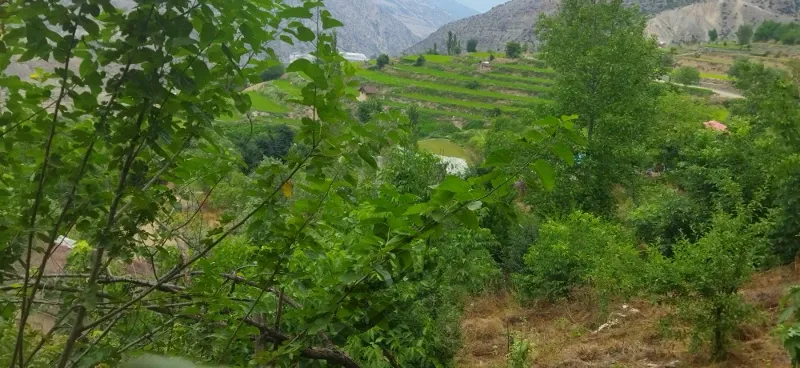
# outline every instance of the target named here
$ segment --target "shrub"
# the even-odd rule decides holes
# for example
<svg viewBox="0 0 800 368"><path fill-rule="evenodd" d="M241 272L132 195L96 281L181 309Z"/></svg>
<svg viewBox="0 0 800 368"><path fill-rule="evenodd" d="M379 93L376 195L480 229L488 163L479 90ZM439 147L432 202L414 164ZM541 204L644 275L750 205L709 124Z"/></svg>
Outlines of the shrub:
<svg viewBox="0 0 800 368"><path fill-rule="evenodd" d="M282 64L278 64L269 67L264 71L260 74L260 79L263 81L269 81L279 79L285 73L285 69Z"/></svg>
<svg viewBox="0 0 800 368"><path fill-rule="evenodd" d="M700 72L696 68L690 67L680 67L672 72L671 76L671 80L674 82L685 85L695 85L699 83L700 79Z"/></svg>
<svg viewBox="0 0 800 368"><path fill-rule="evenodd" d="M425 55L419 55L414 64L416 66L420 67L425 65L426 60L424 56Z"/></svg>
<svg viewBox="0 0 800 368"><path fill-rule="evenodd" d="M489 57L489 61L491 61L495 60L495 57L493 52L490 52Z"/></svg>
<svg viewBox="0 0 800 368"><path fill-rule="evenodd" d="M519 333L516 333L511 336L512 341L508 355L508 368L524 368L531 367L534 353L531 342L526 339Z"/></svg>
<svg viewBox="0 0 800 368"><path fill-rule="evenodd" d="M645 243L661 245L661 251L668 256L672 254L672 245L685 238L696 240L693 227L702 223L704 216L701 205L697 203L687 195L667 186L659 185L647 190L641 203L629 213L627 221L634 228L639 239Z"/></svg>
<svg viewBox="0 0 800 368"><path fill-rule="evenodd" d="M516 283L524 297L543 298L554 300L568 296L573 287L584 286L593 286L602 302L607 302L610 297L616 295L629 295L635 291L642 263L633 242L633 237L619 225L607 223L595 216L581 212L575 212L562 220L550 220L540 226L536 242L530 248L524 258L525 266L523 272L515 277Z"/></svg>
<svg viewBox="0 0 800 368"><path fill-rule="evenodd" d="M466 83L466 88L475 90L480 88L481 87L480 83L476 80L473 80Z"/></svg>

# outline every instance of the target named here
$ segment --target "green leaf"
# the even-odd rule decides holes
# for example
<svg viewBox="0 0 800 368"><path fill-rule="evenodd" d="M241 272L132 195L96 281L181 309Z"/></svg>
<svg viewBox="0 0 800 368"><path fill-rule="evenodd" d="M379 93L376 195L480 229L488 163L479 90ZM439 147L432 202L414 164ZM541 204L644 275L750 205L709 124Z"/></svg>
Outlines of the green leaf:
<svg viewBox="0 0 800 368"><path fill-rule="evenodd" d="M500 150L492 151L485 160L483 164L484 167L488 167L507 164L513 160L512 152L507 149L502 149Z"/></svg>
<svg viewBox="0 0 800 368"><path fill-rule="evenodd" d="M214 24L209 22L205 22L202 27L200 33L199 39L202 46L206 46L213 41L216 36L218 32L217 28Z"/></svg>
<svg viewBox="0 0 800 368"><path fill-rule="evenodd" d="M550 164L543 160L539 159L531 165L533 170L536 172L541 181L544 188L548 190L552 190L555 185L554 175L555 175L554 171Z"/></svg>
<svg viewBox="0 0 800 368"><path fill-rule="evenodd" d="M476 214L472 211L468 209L463 209L456 214L456 215L459 220L467 227L471 229L476 229L479 227L478 220Z"/></svg>
<svg viewBox="0 0 800 368"><path fill-rule="evenodd" d="M536 125L545 126L556 126L560 125L561 121L557 118L552 116L548 116L535 122Z"/></svg>
<svg viewBox="0 0 800 368"><path fill-rule="evenodd" d="M409 215L420 214L424 213L428 211L430 207L428 203L420 203L414 205L410 207L405 211L405 215Z"/></svg>
<svg viewBox="0 0 800 368"><path fill-rule="evenodd" d="M482 206L482 202L480 201L472 201L474 202L470 202L467 206L468 209L472 211L475 211L481 208Z"/></svg>
<svg viewBox="0 0 800 368"><path fill-rule="evenodd" d="M84 59L81 63L79 67L79 74L81 78L85 78L86 74L87 75L96 69L93 61L89 59Z"/></svg>
<svg viewBox="0 0 800 368"><path fill-rule="evenodd" d="M365 146L361 146L358 151L358 155L374 169L377 169L378 167L377 163L375 159L368 151L367 147Z"/></svg>
<svg viewBox="0 0 800 368"><path fill-rule="evenodd" d="M338 20L335 19L328 16L323 16L322 18L322 22L323 30L326 30L332 28L339 27L343 27L344 25L343 23Z"/></svg>
<svg viewBox="0 0 800 368"><path fill-rule="evenodd" d="M574 164L574 156L570 148L566 143L562 142L558 142L552 146L551 149L555 154L565 161L568 165L573 166Z"/></svg>
<svg viewBox="0 0 800 368"><path fill-rule="evenodd" d="M537 143L542 141L545 137L545 135L537 129L533 128L527 131L524 137L525 138L527 142L533 143Z"/></svg>
<svg viewBox="0 0 800 368"><path fill-rule="evenodd" d="M391 275L384 267L379 264L378 263L375 268L377 272L381 275L388 286L390 286L393 284L393 280Z"/></svg>
<svg viewBox="0 0 800 368"><path fill-rule="evenodd" d="M471 187L469 183L465 180L457 176L449 175L437 186L435 188L440 191L446 191L454 193L462 193L470 191Z"/></svg>
<svg viewBox="0 0 800 368"><path fill-rule="evenodd" d="M315 35L313 31L312 32L309 28L302 26L297 28L297 32L296 36L298 40L308 42L312 41L315 39Z"/></svg>
<svg viewBox="0 0 800 368"><path fill-rule="evenodd" d="M290 7L280 11L278 14L279 18L287 19L292 18L299 18L308 19L313 17L313 14L307 9L303 7Z"/></svg>
<svg viewBox="0 0 800 368"><path fill-rule="evenodd" d="M319 87L324 89L328 87L327 80L324 71L317 65L308 60L304 59L299 59L292 62L286 70L288 72L301 72L305 74L315 82Z"/></svg>

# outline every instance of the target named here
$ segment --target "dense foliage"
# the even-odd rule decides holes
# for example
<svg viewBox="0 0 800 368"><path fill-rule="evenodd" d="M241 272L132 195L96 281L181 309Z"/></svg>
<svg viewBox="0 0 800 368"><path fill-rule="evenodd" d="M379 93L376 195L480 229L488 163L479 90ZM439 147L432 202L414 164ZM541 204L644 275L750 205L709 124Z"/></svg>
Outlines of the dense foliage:
<svg viewBox="0 0 800 368"><path fill-rule="evenodd" d="M721 105L653 81L666 75L673 62L645 32L646 17L620 0L564 0L559 11L538 21L539 53L511 64L532 83L542 72L555 78L544 90L549 101L515 95L524 105L485 104L480 116L467 115L460 124L435 122L429 105L399 104L373 96L358 102L357 67L340 56L334 31L342 25L316 0L287 3L271 0L144 0L122 9L112 0L72 1L10 0L0 14L0 71L15 63L53 61L59 66L21 78L0 73L0 364L10 367L114 367L137 356L128 366L194 365L185 360L140 356L145 353L183 357L200 364L258 367L452 367L462 342L461 321L464 304L474 294L504 289L524 303L588 296L598 322L606 320L611 304L639 297L674 306L666 327L691 331L692 346L723 359L736 329L753 314L739 291L756 270L794 261L800 249L800 62L779 70L739 59L728 72L733 84L747 97ZM428 136L445 137L470 149L464 170L454 171L445 159L419 149ZM794 362L800 361L800 333L796 325L800 291L788 296L780 335ZM508 362L513 368L534 365L535 343L509 333ZM273 47L307 43L315 60L298 59L284 67ZM498 74L493 71L461 78L454 89L477 94ZM290 114L267 113L255 107L255 87L270 104L293 106ZM697 69L679 68L671 80L692 85L700 78ZM382 54L368 73L403 71ZM421 56L403 61L410 69L440 73ZM755 40L771 39L782 25L760 25ZM450 33L443 53L461 54L459 39ZM525 50L518 42L505 45L508 58L520 58ZM467 51L474 52L478 41L468 40ZM474 73L474 57L462 66Z"/></svg>

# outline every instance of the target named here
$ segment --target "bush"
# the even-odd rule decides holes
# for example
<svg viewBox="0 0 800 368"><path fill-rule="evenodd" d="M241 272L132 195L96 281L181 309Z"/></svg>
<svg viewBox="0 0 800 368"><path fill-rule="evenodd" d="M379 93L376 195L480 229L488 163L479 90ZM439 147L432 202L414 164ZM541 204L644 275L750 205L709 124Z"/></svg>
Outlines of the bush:
<svg viewBox="0 0 800 368"><path fill-rule="evenodd" d="M672 72L671 77L671 81L677 83L685 85L694 85L699 84L700 78L700 72L696 68L690 67L680 67Z"/></svg>
<svg viewBox="0 0 800 368"><path fill-rule="evenodd" d="M508 42L506 45L506 56L509 58L517 58L521 56L522 50L522 46L517 42Z"/></svg>
<svg viewBox="0 0 800 368"><path fill-rule="evenodd" d="M416 66L420 67L425 65L426 60L424 56L425 55L419 55L414 64Z"/></svg>
<svg viewBox="0 0 800 368"><path fill-rule="evenodd" d="M489 61L491 61L495 60L495 57L493 52L490 52L489 57Z"/></svg>
<svg viewBox="0 0 800 368"><path fill-rule="evenodd" d="M687 195L667 186L659 185L647 190L641 203L629 213L627 221L634 228L639 239L647 244L659 244L663 253L669 257L672 253L672 245L683 239L696 240L696 235L694 231L694 227L701 224L704 220L705 215L702 210L702 206Z"/></svg>
<svg viewBox="0 0 800 368"><path fill-rule="evenodd" d="M381 54L376 60L376 65L378 69L382 69L382 68L390 63L389 55L385 54Z"/></svg>
<svg viewBox="0 0 800 368"><path fill-rule="evenodd" d="M474 80L467 82L465 86L467 87L466 88L475 90L480 88L481 87L480 83L476 80Z"/></svg>
<svg viewBox="0 0 800 368"><path fill-rule="evenodd" d="M514 278L522 296L534 298L545 298L552 301L568 296L572 289L579 286L593 286L602 302L607 302L611 296L632 294L636 290L642 264L631 235L618 225L607 223L595 216L581 212L576 212L561 220L551 220L541 225L536 242L530 248L524 258L525 266L523 272Z"/></svg>
<svg viewBox="0 0 800 368"><path fill-rule="evenodd" d="M249 173L261 163L264 159L269 157L279 159L285 158L293 144L295 135L295 131L286 125L246 124L228 124L223 126L223 134L227 138L234 144L244 160L245 166L242 170L245 173Z"/></svg>
<svg viewBox="0 0 800 368"><path fill-rule="evenodd" d="M380 100L374 99L369 99L369 100L359 103L357 109L357 116L359 120L363 123L367 122L375 115L383 111L383 104Z"/></svg>
<svg viewBox="0 0 800 368"><path fill-rule="evenodd" d="M282 64L278 64L270 67L259 75L262 81L269 81L279 79L285 73L285 69Z"/></svg>

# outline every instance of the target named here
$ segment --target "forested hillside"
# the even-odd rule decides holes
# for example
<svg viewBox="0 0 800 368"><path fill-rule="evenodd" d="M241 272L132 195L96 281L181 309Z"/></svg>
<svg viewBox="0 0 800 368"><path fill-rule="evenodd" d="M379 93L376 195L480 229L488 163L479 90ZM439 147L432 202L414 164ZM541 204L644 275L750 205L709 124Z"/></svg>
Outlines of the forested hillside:
<svg viewBox="0 0 800 368"><path fill-rule="evenodd" d="M751 39L667 49L645 34L647 18L621 1L564 0L532 29L541 46L535 50L511 41L498 52L476 52L481 42L450 33L441 48L399 58L381 55L368 63L350 63L341 56L336 31L348 26L315 0L289 5L277 0L142 0L126 8L111 0L58 1L8 0L0 4L0 264L0 365L11 367L375 367L791 367L800 361L800 271L800 66L797 46L775 42L796 26L770 23L749 28ZM314 56L284 65L273 48L279 43L305 43ZM59 65L19 76L21 65Z"/></svg>

